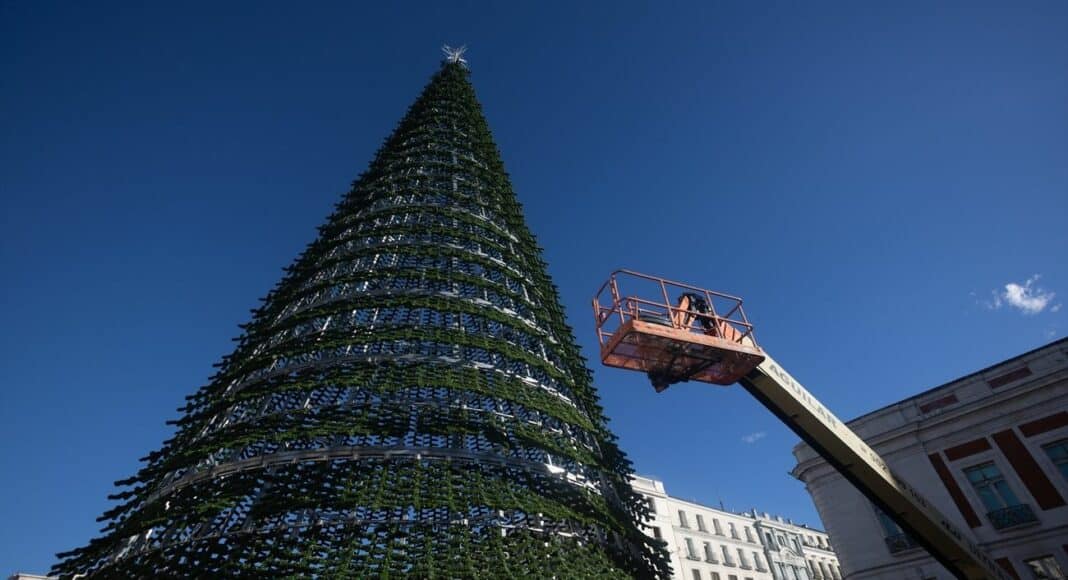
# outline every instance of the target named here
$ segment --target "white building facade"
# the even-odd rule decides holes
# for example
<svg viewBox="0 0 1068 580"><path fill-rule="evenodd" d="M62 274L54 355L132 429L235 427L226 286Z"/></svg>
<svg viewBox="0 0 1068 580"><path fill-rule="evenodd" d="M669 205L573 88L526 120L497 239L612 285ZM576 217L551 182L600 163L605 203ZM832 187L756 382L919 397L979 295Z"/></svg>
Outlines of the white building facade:
<svg viewBox="0 0 1068 580"><path fill-rule="evenodd" d="M685 580L836 580L841 578L837 560L824 532L766 514L746 513L738 514L669 496L660 480L634 476L632 483L634 489L645 497L652 513L645 533L664 542L670 555L674 579ZM818 563L822 563L825 572L820 572Z"/></svg>
<svg viewBox="0 0 1068 580"><path fill-rule="evenodd" d="M975 540L1013 577L1021 579L1065 579L1068 566L1068 339L1062 339L850 421L849 426L881 455L898 475L913 485L962 530L969 530ZM806 445L801 443L793 451L798 462L793 474L805 483L835 546L845 577L850 580L950 580L954 577Z"/></svg>
<svg viewBox="0 0 1068 580"><path fill-rule="evenodd" d="M826 533L804 526L795 525L789 520L763 513L753 513L755 521L754 527L765 548L765 556L776 579L790 580L807 578L811 580L841 580L841 573L836 556L830 545L830 541Z"/></svg>

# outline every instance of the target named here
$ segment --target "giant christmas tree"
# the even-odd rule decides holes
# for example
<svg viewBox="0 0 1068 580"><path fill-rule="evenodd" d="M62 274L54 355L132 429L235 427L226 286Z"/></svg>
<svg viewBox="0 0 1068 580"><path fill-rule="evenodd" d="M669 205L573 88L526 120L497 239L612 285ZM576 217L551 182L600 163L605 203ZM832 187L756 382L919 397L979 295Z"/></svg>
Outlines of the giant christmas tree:
<svg viewBox="0 0 1068 580"><path fill-rule="evenodd" d="M615 444L532 233L528 230L460 57L451 54L313 241L271 291L210 383L188 398L173 438L145 458L146 464L135 477L119 482L118 505L103 515L103 536L62 555L53 572L66 577L262 577L266 576L567 577L658 576L666 572L664 555L636 527L646 508L626 485L631 466Z"/></svg>

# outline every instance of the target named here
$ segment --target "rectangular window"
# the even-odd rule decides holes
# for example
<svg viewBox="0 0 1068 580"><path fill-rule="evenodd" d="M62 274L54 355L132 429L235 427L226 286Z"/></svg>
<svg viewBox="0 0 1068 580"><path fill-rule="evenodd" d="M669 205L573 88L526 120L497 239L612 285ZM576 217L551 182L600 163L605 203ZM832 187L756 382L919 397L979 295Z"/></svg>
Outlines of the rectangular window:
<svg viewBox="0 0 1068 580"><path fill-rule="evenodd" d="M697 526L700 531L707 531L704 520L703 515L697 513L696 518Z"/></svg>
<svg viewBox="0 0 1068 580"><path fill-rule="evenodd" d="M903 533L903 530L881 509L877 506L873 505L878 521L884 532L884 536L887 537L895 536Z"/></svg>
<svg viewBox="0 0 1068 580"><path fill-rule="evenodd" d="M721 525L718 519L713 518L713 521L714 533L718 535L723 535Z"/></svg>
<svg viewBox="0 0 1068 580"><path fill-rule="evenodd" d="M718 563L713 550L712 545L708 542L704 542L703 546L705 555L705 561L712 563Z"/></svg>
<svg viewBox="0 0 1068 580"><path fill-rule="evenodd" d="M685 542L687 551L687 558L693 560L698 560L698 558L694 544L692 538L685 538Z"/></svg>
<svg viewBox="0 0 1068 580"><path fill-rule="evenodd" d="M740 566L744 569L752 569L748 561L742 548L737 548L737 552L739 557L739 562Z"/></svg>
<svg viewBox="0 0 1068 580"><path fill-rule="evenodd" d="M711 572L710 575L711 576L711 580L721 580L721 575L717 572Z"/></svg>
<svg viewBox="0 0 1068 580"><path fill-rule="evenodd" d="M649 510L650 514L657 514L654 498L646 496L645 500Z"/></svg>
<svg viewBox="0 0 1068 580"><path fill-rule="evenodd" d="M697 569L693 569L692 572L692 576L693 580L702 580L702 578L699 570Z"/></svg>
<svg viewBox="0 0 1068 580"><path fill-rule="evenodd" d="M755 542L752 531L747 525L744 529L746 540L751 543L755 543Z"/></svg>
<svg viewBox="0 0 1068 580"><path fill-rule="evenodd" d="M1068 480L1068 439L1065 439L1045 445L1044 444L1043 449L1054 464L1063 476Z"/></svg>
<svg viewBox="0 0 1068 580"><path fill-rule="evenodd" d="M661 540L662 538L661 531L659 527L652 527L653 534L656 539Z"/></svg>
<svg viewBox="0 0 1068 580"><path fill-rule="evenodd" d="M730 575L728 576L729 580L738 580L738 579L737 575Z"/></svg>
<svg viewBox="0 0 1068 580"><path fill-rule="evenodd" d="M993 527L1000 530L1035 521L1037 518L1029 505L1021 503L1016 495L993 462L967 468L964 472L987 511L987 517Z"/></svg>
<svg viewBox="0 0 1068 580"><path fill-rule="evenodd" d="M736 565L732 558L726 545L720 545L723 558L723 564L732 567Z"/></svg>
<svg viewBox="0 0 1068 580"><path fill-rule="evenodd" d="M759 571L765 571L760 555L755 550L752 552L755 568Z"/></svg>
<svg viewBox="0 0 1068 580"><path fill-rule="evenodd" d="M734 523L729 523L729 528L731 537L735 539L739 539L739 538L736 527Z"/></svg>
<svg viewBox="0 0 1068 580"><path fill-rule="evenodd" d="M872 505L880 525L884 532L884 540L888 550L892 554L911 549L918 546L912 538L908 535L884 512L877 506Z"/></svg>
<svg viewBox="0 0 1068 580"><path fill-rule="evenodd" d="M1065 579L1065 575L1055 558L1051 554L1037 558L1026 560L1025 564L1032 573L1033 578L1042 580L1051 579Z"/></svg>
<svg viewBox="0 0 1068 580"><path fill-rule="evenodd" d="M766 545L769 549L777 551L779 549L773 536L770 532L765 532L766 536L765 536L767 541Z"/></svg>
<svg viewBox="0 0 1068 580"><path fill-rule="evenodd" d="M993 462L983 464L969 468L963 471L989 513L1020 504L1018 498L1009 486L996 466Z"/></svg>
<svg viewBox="0 0 1068 580"><path fill-rule="evenodd" d="M679 522L680 520L680 526L684 528L689 528L686 513L682 510L678 510Z"/></svg>

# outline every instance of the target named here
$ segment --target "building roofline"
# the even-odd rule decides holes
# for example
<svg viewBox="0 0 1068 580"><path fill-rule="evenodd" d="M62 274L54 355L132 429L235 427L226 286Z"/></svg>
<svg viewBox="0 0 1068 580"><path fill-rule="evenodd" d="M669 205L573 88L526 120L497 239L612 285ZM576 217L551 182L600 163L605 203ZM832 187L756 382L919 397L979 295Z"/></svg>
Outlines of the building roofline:
<svg viewBox="0 0 1068 580"><path fill-rule="evenodd" d="M976 371L948 381L941 384L892 403L885 405L848 420L844 422L850 424L900 405L922 398L939 390L964 381L985 373L997 367L1020 360L1052 347L1063 344L1068 345L1068 336L1048 343L1007 359L994 363Z"/></svg>
<svg viewBox="0 0 1068 580"><path fill-rule="evenodd" d="M773 514L763 517L764 512L759 512L753 507L751 511L743 512L735 512L719 507L710 506L694 500L685 499L668 493L663 481L655 478L634 473L631 477L655 482L659 482L664 489L664 496L674 501L717 512L727 515L748 519L755 522L763 521L781 525L786 527L790 526L804 529L826 535L829 533L824 530L808 524L790 521L783 516ZM782 517L782 521L775 519Z"/></svg>

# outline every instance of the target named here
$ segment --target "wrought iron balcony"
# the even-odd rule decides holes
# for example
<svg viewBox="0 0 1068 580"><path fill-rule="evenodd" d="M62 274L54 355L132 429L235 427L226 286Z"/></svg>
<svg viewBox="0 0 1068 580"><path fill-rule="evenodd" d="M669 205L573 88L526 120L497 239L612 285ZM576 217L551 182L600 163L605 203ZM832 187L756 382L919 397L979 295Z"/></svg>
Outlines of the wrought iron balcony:
<svg viewBox="0 0 1068 580"><path fill-rule="evenodd" d="M885 541L890 553L893 554L918 547L918 545L911 537L904 533L900 533L885 538Z"/></svg>
<svg viewBox="0 0 1068 580"><path fill-rule="evenodd" d="M1037 521L1035 514L1028 504L1021 504L992 511L987 513L987 516L994 528L999 530Z"/></svg>

